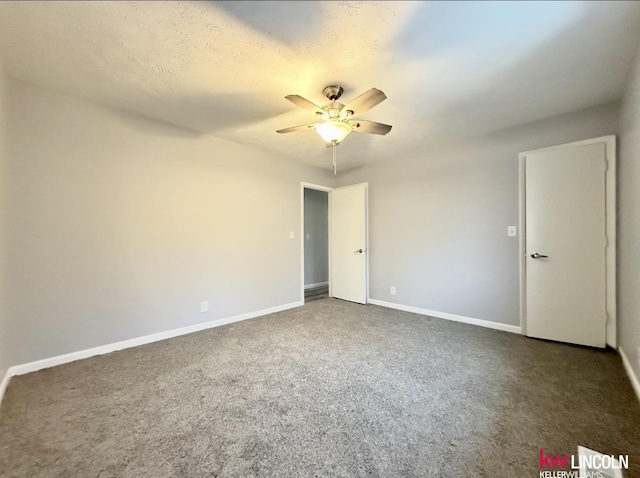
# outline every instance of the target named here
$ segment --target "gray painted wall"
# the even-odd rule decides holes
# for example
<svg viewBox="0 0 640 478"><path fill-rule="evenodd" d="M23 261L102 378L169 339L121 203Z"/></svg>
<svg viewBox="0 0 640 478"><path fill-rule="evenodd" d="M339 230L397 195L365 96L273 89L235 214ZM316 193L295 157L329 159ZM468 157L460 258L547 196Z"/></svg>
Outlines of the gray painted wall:
<svg viewBox="0 0 640 478"><path fill-rule="evenodd" d="M326 192L305 188L304 193L304 223L305 237L304 242L305 280L305 285L314 284L328 281L328 193Z"/></svg>
<svg viewBox="0 0 640 478"><path fill-rule="evenodd" d="M635 372L636 377L640 378L640 51L639 49L622 103L619 150L618 177L618 242L617 246L618 256L618 288L619 346L623 350Z"/></svg>
<svg viewBox="0 0 640 478"><path fill-rule="evenodd" d="M8 80L8 154L5 174L7 214L3 224L7 242L7 300L0 367L21 363L299 300L299 240L288 240L288 231L299 231L299 181L334 185L331 173L208 136L202 136L31 85ZM505 229L518 220L518 152L616 132L618 104L610 104L505 130L479 138L425 148L406 157L339 173L338 186L369 181L371 298L515 325L519 319L517 238L508 238ZM625 101L626 122L621 151L621 253L630 266L620 268L621 324L622 343L631 358L637 345L638 303L628 291L638 289L638 267L631 251L637 242L637 157L637 153L638 76ZM199 313L200 300L210 300L210 312ZM389 285L397 286L397 296L389 296Z"/></svg>
<svg viewBox="0 0 640 478"><path fill-rule="evenodd" d="M7 332L7 324L5 292L6 287L5 264L5 257L6 253L5 244L6 222L5 199L5 174L6 152L6 123L7 110L5 90L7 79L0 61L0 381L3 379L9 366L11 365L8 349L9 338Z"/></svg>
<svg viewBox="0 0 640 478"><path fill-rule="evenodd" d="M8 235L8 328L10 361L13 365L189 325L294 302L300 300L300 181L331 183L332 173L209 136L203 136L31 85L9 81ZM201 300L209 300L209 313L199 313ZM296 231L296 240L289 240L289 231Z"/></svg>
<svg viewBox="0 0 640 478"><path fill-rule="evenodd" d="M609 104L512 128L488 135L459 142L424 148L405 157L368 165L339 174L339 186L369 181L370 255L370 298L511 325L519 325L519 292L518 237L507 237L507 226L518 224L518 152L616 133L619 104ZM390 295L389 286L397 286L397 296Z"/></svg>

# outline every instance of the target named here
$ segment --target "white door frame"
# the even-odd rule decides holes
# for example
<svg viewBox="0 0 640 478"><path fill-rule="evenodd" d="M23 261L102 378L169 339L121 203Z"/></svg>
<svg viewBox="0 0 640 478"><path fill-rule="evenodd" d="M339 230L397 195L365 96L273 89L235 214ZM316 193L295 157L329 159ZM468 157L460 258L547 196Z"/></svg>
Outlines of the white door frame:
<svg viewBox="0 0 640 478"><path fill-rule="evenodd" d="M601 143L605 143L605 157L607 164L605 180L606 202L605 208L607 241L606 252L606 310L607 314L606 343L615 349L617 348L616 266L616 135L609 135L591 139L519 153L519 217L520 239L519 243L520 265L520 322L522 333L526 335L526 228L525 179L525 159L527 154L554 149L589 145Z"/></svg>
<svg viewBox="0 0 640 478"><path fill-rule="evenodd" d="M300 237L301 259L301 302L305 304L305 291L304 287L305 277L305 262L304 249L305 240L304 221L304 211L305 207L304 194L304 189L310 189L322 191L328 193L328 235L327 239L328 247L328 262L329 297L331 297L331 243L330 239L331 235L331 196L330 192L335 188L306 182L301 182L300 195L300 211L301 209L300 218Z"/></svg>

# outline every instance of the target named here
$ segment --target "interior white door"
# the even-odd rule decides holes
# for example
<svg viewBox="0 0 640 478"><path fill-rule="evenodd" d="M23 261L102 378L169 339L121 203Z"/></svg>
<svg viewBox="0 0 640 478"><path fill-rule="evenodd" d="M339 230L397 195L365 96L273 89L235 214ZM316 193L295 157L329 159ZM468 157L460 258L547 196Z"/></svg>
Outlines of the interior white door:
<svg viewBox="0 0 640 478"><path fill-rule="evenodd" d="M604 142L528 153L525 158L526 292L526 330L528 336L597 347L606 347L606 209L605 184L606 162Z"/></svg>
<svg viewBox="0 0 640 478"><path fill-rule="evenodd" d="M333 297L363 304L367 304L367 184L359 184L332 190L330 196L331 280L331 296Z"/></svg>

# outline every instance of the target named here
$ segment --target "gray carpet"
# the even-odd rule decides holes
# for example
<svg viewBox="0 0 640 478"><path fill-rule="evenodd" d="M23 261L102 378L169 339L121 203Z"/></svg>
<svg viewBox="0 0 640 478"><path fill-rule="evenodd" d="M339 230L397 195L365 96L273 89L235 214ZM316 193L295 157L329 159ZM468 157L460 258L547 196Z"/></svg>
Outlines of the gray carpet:
<svg viewBox="0 0 640 478"><path fill-rule="evenodd" d="M609 454L629 454L632 468L624 476L640 477L640 407L617 354L546 342L511 334L372 306L362 306L332 299L312 301L305 307L12 378L0 410L0 472L2 476L85 477L259 477L539 477L539 448L555 454L574 453L578 443Z"/></svg>

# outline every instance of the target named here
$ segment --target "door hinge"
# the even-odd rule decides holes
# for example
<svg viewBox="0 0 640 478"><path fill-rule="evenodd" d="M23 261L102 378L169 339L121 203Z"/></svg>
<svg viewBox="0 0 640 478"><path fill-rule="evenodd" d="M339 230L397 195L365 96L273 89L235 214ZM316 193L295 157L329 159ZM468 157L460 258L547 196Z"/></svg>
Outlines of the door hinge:
<svg viewBox="0 0 640 478"><path fill-rule="evenodd" d="M605 248L609 246L609 240L608 236L605 236L604 239L604 246Z"/></svg>

